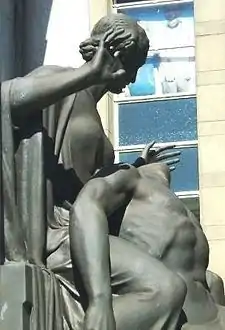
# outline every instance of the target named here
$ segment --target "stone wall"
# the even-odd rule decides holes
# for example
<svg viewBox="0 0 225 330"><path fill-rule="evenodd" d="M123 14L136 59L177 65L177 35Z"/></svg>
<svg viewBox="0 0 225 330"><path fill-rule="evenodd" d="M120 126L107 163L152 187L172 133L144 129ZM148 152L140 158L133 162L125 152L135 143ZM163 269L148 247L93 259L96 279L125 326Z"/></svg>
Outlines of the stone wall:
<svg viewBox="0 0 225 330"><path fill-rule="evenodd" d="M216 272L225 279L225 263L224 259L225 243L225 13L224 0L195 0L196 41L197 90L198 114L199 153L200 193L201 217L201 223L202 223L210 244L210 269Z"/></svg>

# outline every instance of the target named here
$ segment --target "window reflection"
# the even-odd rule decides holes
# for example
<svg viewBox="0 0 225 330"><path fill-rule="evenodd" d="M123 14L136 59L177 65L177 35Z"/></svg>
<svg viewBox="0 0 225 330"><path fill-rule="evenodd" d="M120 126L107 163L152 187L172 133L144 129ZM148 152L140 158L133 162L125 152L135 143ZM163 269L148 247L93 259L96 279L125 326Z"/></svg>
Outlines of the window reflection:
<svg viewBox="0 0 225 330"><path fill-rule="evenodd" d="M141 144L145 144L152 140L159 142L171 142L193 140L197 139L196 98L186 98L182 99L160 100L148 102L123 104L119 105L119 146L125 146Z"/></svg>
<svg viewBox="0 0 225 330"><path fill-rule="evenodd" d="M161 6L132 8L121 9L120 12L124 13L138 21L140 25L144 28L149 38L150 42L150 49L160 49L189 46L194 46L195 37L194 36L194 14L193 3L184 4L169 4Z"/></svg>
<svg viewBox="0 0 225 330"><path fill-rule="evenodd" d="M147 58L145 65L140 68L137 75L136 82L127 86L122 97L143 96L151 95L160 96L168 94L189 93L194 94L196 90L195 73L195 64L194 49L192 48L187 49L166 50L156 53Z"/></svg>

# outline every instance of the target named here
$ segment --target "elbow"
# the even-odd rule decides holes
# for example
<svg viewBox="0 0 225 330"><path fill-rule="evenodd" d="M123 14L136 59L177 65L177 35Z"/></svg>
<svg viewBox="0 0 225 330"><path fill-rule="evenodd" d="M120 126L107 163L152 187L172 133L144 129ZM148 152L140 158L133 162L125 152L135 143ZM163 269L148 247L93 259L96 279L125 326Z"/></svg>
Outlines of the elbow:
<svg viewBox="0 0 225 330"><path fill-rule="evenodd" d="M26 85L25 82L24 78L18 78L14 81L13 81L11 86L10 93L11 106L14 108L20 107L23 102L24 99L26 99L26 95L28 92L29 87L28 89L27 83Z"/></svg>
<svg viewBox="0 0 225 330"><path fill-rule="evenodd" d="M13 115L18 116L21 114L21 111L26 111L26 107L29 102L30 96L32 93L33 88L33 84L29 81L28 83L28 78L18 78L13 82L11 87L10 94L11 107L14 112Z"/></svg>

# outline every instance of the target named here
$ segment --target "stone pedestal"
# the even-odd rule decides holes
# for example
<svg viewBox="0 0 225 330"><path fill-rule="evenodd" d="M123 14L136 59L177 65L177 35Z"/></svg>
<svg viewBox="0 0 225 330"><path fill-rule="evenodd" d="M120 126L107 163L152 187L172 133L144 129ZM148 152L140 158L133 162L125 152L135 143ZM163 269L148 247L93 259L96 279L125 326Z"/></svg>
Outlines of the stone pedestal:
<svg viewBox="0 0 225 330"><path fill-rule="evenodd" d="M62 314L60 306L60 292L59 285L54 275L47 270L44 270L36 266L22 263L10 263L0 267L0 330L59 330L63 329L62 320Z"/></svg>

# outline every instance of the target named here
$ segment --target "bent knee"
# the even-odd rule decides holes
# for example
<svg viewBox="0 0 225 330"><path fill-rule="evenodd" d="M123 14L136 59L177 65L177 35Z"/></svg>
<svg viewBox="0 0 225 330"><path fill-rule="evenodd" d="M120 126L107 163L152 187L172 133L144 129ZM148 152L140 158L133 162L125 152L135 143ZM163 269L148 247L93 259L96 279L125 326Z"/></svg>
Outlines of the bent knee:
<svg viewBox="0 0 225 330"><path fill-rule="evenodd" d="M215 287L221 287L219 288L224 289L224 286L222 278L217 274L211 271L207 270L206 273L206 277L207 283L209 287L209 289L211 289Z"/></svg>
<svg viewBox="0 0 225 330"><path fill-rule="evenodd" d="M187 289L186 285L184 281L180 276L175 273L171 273L169 274L165 274L165 280L161 287L162 293L162 294L171 305L179 307L181 306L182 308L187 293Z"/></svg>
<svg viewBox="0 0 225 330"><path fill-rule="evenodd" d="M149 290L153 291L156 294L161 297L163 297L163 301L167 306L169 305L173 308L181 308L183 305L186 296L187 290L186 284L185 283L181 277L175 273L173 273L169 270L165 269L161 277L155 277L155 281L152 283L151 281L151 288L149 285Z"/></svg>
<svg viewBox="0 0 225 330"><path fill-rule="evenodd" d="M181 277L175 273L171 271L159 262L153 262L153 263L145 261L144 265L142 262L135 263L132 272L133 282L137 290L138 287L138 291L149 292L155 295L159 295L167 299L168 303L179 304L179 305L184 302L187 291L187 288L185 283Z"/></svg>

